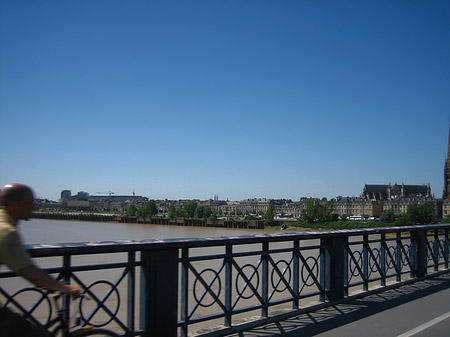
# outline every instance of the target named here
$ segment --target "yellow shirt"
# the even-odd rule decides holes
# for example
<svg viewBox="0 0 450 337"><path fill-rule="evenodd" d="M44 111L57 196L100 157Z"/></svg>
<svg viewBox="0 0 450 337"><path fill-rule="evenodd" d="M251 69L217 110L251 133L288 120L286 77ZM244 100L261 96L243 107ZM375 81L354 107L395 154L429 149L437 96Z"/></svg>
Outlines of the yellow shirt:
<svg viewBox="0 0 450 337"><path fill-rule="evenodd" d="M15 271L33 264L29 254L24 248L21 238L16 227L17 223L4 209L0 209L0 265L5 264L13 271Z"/></svg>

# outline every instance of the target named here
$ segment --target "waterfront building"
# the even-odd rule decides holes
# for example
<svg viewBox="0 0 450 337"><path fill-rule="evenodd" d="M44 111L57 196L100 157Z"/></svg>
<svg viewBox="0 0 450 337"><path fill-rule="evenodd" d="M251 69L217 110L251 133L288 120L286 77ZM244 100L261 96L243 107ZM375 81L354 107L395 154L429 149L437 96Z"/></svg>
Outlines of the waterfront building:
<svg viewBox="0 0 450 337"><path fill-rule="evenodd" d="M365 184L361 198L367 201L377 201L381 207L376 209L380 211L377 215L373 214L373 216L379 216L383 210L388 210L392 209L395 215L406 214L409 205L414 204L422 205L427 201L435 203L435 217L442 217L442 201L439 199L435 199L432 197L430 184L424 185L407 185L403 184L371 185Z"/></svg>
<svg viewBox="0 0 450 337"><path fill-rule="evenodd" d="M168 213L170 209L170 204L171 206L172 202L166 199L164 200L156 200L156 205L160 213L166 214Z"/></svg>
<svg viewBox="0 0 450 337"><path fill-rule="evenodd" d="M63 201L62 205L69 208L86 209L90 208L91 204L90 204L89 200L70 199Z"/></svg>
<svg viewBox="0 0 450 337"><path fill-rule="evenodd" d="M53 211L57 210L60 206L60 203L48 199L36 198L35 201L36 208L39 210L49 211Z"/></svg>
<svg viewBox="0 0 450 337"><path fill-rule="evenodd" d="M218 205L217 208L217 213L219 214L226 215L228 216L237 214L239 211L239 207L240 203L236 201L226 201L226 203L222 205Z"/></svg>
<svg viewBox="0 0 450 337"><path fill-rule="evenodd" d="M103 197L100 198L96 197L89 199L89 208L90 208L98 212L110 212L122 214L126 213L132 203L138 210L144 207L148 201L148 198L139 196L115 196L115 198Z"/></svg>
<svg viewBox="0 0 450 337"><path fill-rule="evenodd" d="M344 215L365 218L375 217L379 217L383 209L383 205L382 201L378 200L370 200L358 197L342 197L340 196L330 201L333 207L333 213L340 216Z"/></svg>
<svg viewBox="0 0 450 337"><path fill-rule="evenodd" d="M202 206L209 207L214 213L214 211L218 214L223 205L224 206L227 205L227 201L221 200L220 201L216 195L214 198L214 200L210 199L202 203ZM224 212L223 208L222 211L223 212Z"/></svg>
<svg viewBox="0 0 450 337"><path fill-rule="evenodd" d="M70 199L72 197L71 192L71 190L63 190L61 193L61 199Z"/></svg>
<svg viewBox="0 0 450 337"><path fill-rule="evenodd" d="M74 196L75 199L82 200L89 200L89 196L90 196L88 192L83 191L79 191L76 196Z"/></svg>
<svg viewBox="0 0 450 337"><path fill-rule="evenodd" d="M408 207L413 204L423 205L428 202L434 203L434 213L435 218L442 218L442 210L443 204L441 199L425 198L393 198L383 201L383 210L387 210L392 209L395 215L399 216L398 215L407 213Z"/></svg>
<svg viewBox="0 0 450 337"><path fill-rule="evenodd" d="M275 213L278 214L291 218L300 218L301 216L302 210L306 207L306 203L300 202L294 202L291 200L289 200L282 199L275 202Z"/></svg>
<svg viewBox="0 0 450 337"><path fill-rule="evenodd" d="M70 190L63 190L61 193L61 199L58 201L61 206L71 209L84 210L92 210L98 212L104 212L125 213L131 204L135 205L137 209L142 208L149 199L145 197L132 195L112 195L112 191L108 196L103 195L101 196L92 196L87 192L81 191L72 197Z"/></svg>
<svg viewBox="0 0 450 337"><path fill-rule="evenodd" d="M396 184L380 185L370 185L366 184L363 190L361 197L368 200L384 200L396 198L415 198L419 197L424 198L431 198L431 189L430 185L406 185L402 184L400 185Z"/></svg>
<svg viewBox="0 0 450 337"><path fill-rule="evenodd" d="M79 192L75 195L73 197L70 190L63 190L61 193L61 199L58 201L60 205L64 207L82 209L86 209L90 207L89 200L89 193L82 191Z"/></svg>
<svg viewBox="0 0 450 337"><path fill-rule="evenodd" d="M91 196L93 195L89 196L89 200L94 201L108 200L115 201L137 200L140 200L144 198L148 200L148 198L140 196L132 195L119 195L99 196Z"/></svg>
<svg viewBox="0 0 450 337"><path fill-rule="evenodd" d="M239 211L243 213L244 214L264 214L267 210L269 206L271 201L270 199L262 198L252 198L250 199L246 199L241 201L239 205Z"/></svg>

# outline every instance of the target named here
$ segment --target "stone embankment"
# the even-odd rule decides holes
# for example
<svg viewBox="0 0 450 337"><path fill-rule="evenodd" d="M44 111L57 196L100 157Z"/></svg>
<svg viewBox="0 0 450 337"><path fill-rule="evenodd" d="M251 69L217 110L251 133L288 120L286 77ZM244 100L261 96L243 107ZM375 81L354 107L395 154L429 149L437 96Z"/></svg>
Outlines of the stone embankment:
<svg viewBox="0 0 450 337"><path fill-rule="evenodd" d="M256 220L249 221L232 219L228 220L224 219L219 219L215 220L205 219L176 218L150 217L143 218L137 217L128 217L123 215L109 214L81 213L42 212L36 212L32 217L39 219L64 220L81 221L106 222L132 223L165 225L186 226L208 227L231 228L256 229L263 229L264 225L262 221Z"/></svg>

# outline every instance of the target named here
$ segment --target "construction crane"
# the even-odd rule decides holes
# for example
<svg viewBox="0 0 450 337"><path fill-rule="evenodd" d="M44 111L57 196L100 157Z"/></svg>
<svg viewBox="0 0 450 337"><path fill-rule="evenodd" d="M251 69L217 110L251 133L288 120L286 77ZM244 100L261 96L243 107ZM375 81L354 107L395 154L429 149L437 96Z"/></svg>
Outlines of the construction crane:
<svg viewBox="0 0 450 337"><path fill-rule="evenodd" d="M108 194L110 196L115 193L111 191L108 192L96 192L96 194Z"/></svg>

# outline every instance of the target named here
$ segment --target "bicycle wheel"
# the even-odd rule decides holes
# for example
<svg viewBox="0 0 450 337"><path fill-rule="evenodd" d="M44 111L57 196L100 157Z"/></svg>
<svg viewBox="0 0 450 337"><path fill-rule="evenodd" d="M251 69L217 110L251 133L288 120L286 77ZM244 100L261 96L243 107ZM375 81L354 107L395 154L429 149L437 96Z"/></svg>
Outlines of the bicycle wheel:
<svg viewBox="0 0 450 337"><path fill-rule="evenodd" d="M95 336L100 337L119 337L119 335L109 330L92 328L93 329L80 329L70 333L70 336L73 337Z"/></svg>

